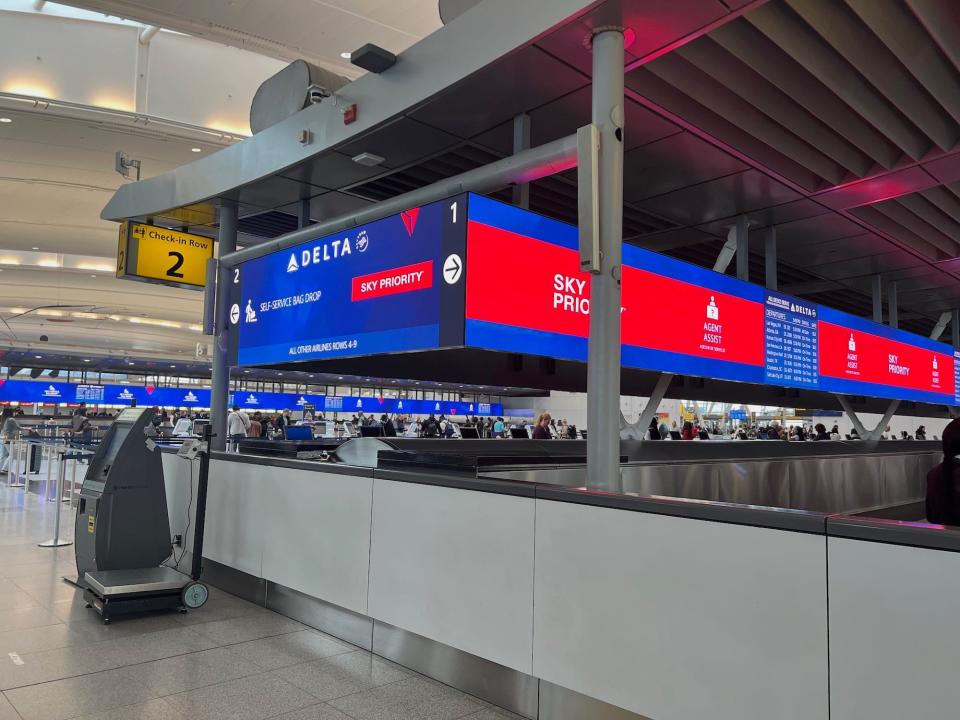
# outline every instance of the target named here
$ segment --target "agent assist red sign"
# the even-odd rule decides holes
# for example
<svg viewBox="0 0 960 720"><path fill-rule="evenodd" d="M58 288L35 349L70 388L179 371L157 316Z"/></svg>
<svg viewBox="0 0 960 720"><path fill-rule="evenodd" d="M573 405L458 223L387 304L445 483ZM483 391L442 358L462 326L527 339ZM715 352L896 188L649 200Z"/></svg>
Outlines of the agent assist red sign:
<svg viewBox="0 0 960 720"><path fill-rule="evenodd" d="M953 404L955 391L954 359L948 346L834 311L822 307L819 325L819 369L822 387L832 391Z"/></svg>

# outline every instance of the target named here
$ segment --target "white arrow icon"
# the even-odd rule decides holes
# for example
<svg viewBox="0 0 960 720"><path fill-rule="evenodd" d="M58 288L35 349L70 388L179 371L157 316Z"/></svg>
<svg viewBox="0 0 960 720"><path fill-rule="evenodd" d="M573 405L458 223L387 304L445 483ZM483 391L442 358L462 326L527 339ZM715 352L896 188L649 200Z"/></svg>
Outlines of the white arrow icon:
<svg viewBox="0 0 960 720"><path fill-rule="evenodd" d="M240 316L240 308L238 304L233 304L230 309L230 313L229 315L231 323L235 325L238 323Z"/></svg>
<svg viewBox="0 0 960 720"><path fill-rule="evenodd" d="M443 276L446 283L453 285L461 278L463 267L463 263L458 254L450 254L446 259L443 266Z"/></svg>

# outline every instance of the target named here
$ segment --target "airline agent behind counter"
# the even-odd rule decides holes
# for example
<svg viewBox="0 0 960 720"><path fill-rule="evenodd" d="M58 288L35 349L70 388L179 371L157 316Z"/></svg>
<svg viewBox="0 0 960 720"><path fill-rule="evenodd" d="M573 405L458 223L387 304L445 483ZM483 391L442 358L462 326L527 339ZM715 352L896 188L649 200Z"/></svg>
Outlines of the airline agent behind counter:
<svg viewBox="0 0 960 720"><path fill-rule="evenodd" d="M537 419L532 435L532 439L543 440L553 439L549 427L551 419L551 415L544 411Z"/></svg>

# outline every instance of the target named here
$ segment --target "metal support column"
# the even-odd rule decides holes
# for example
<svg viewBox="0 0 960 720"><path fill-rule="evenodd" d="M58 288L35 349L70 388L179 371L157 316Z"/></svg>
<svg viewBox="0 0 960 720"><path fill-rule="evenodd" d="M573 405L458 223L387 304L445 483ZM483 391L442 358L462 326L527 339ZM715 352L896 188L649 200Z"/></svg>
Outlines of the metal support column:
<svg viewBox="0 0 960 720"><path fill-rule="evenodd" d="M897 281L891 281L888 285L888 325L893 328L898 328L898 306Z"/></svg>
<svg viewBox="0 0 960 720"><path fill-rule="evenodd" d="M306 227L313 223L310 216L311 208L311 202L310 198L302 198L298 204L298 230Z"/></svg>
<svg viewBox="0 0 960 720"><path fill-rule="evenodd" d="M765 237L765 284L767 289L774 290L778 290L777 257L777 250L776 227L771 225L767 230Z"/></svg>
<svg viewBox="0 0 960 720"><path fill-rule="evenodd" d="M944 331L951 320L952 314L950 311L944 311L940 316L930 334L930 338L934 340L939 340Z"/></svg>
<svg viewBox="0 0 960 720"><path fill-rule="evenodd" d="M600 143L598 172L600 237L600 270L591 279L587 379L588 397L587 484L589 488L618 492L622 486L619 462L619 409L621 362L621 279L623 190L624 59L623 30L616 28L605 28L592 37L592 122L599 129Z"/></svg>
<svg viewBox="0 0 960 720"><path fill-rule="evenodd" d="M667 390L670 386L670 381L673 380L673 373L660 373L652 392L637 421L636 426L641 438L649 426L650 422L657 413L657 409L663 401L663 396L667 394Z"/></svg>
<svg viewBox="0 0 960 720"><path fill-rule="evenodd" d="M748 234L749 224L746 216L742 216L737 219L737 222L733 229L736 235L736 263L737 277L742 280L749 281L749 238Z"/></svg>
<svg viewBox="0 0 960 720"><path fill-rule="evenodd" d="M230 271L225 265L218 268L215 324L216 330L212 368L211 395L211 424L214 437L211 442L212 449L223 451L226 446L226 429L227 407L229 398L230 370L227 353L230 328L229 313L229 293ZM236 202L223 200L220 209L220 223L218 236L219 258L236 251L238 210Z"/></svg>
<svg viewBox="0 0 960 720"><path fill-rule="evenodd" d="M513 126L513 154L530 149L531 139L531 127L530 116L524 112L514 117ZM512 187L512 200L514 205L524 209L529 209L530 197L530 190L529 183L518 183Z"/></svg>
<svg viewBox="0 0 960 720"><path fill-rule="evenodd" d="M952 344L954 349L956 350L960 349L960 308L953 308L952 313L951 329L952 333Z"/></svg>
<svg viewBox="0 0 960 720"><path fill-rule="evenodd" d="M873 322L882 323L883 319L882 277L879 275L874 275L872 282L872 295L873 317Z"/></svg>
<svg viewBox="0 0 960 720"><path fill-rule="evenodd" d="M836 396L845 413L851 421L859 437L862 439L869 434L865 427L862 423L847 399L843 396Z"/></svg>

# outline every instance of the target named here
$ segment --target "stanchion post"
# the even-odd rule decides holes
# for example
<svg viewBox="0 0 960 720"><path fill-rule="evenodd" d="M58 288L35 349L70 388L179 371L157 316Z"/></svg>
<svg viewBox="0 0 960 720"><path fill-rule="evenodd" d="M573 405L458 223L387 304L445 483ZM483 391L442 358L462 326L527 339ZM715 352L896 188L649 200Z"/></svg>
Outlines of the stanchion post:
<svg viewBox="0 0 960 720"><path fill-rule="evenodd" d="M52 539L39 543L39 547L59 547L73 545L72 541L60 539L61 521L61 505L57 501L55 512L55 520L54 535ZM65 462L61 459L59 466L57 485L57 498L62 497L65 481Z"/></svg>
<svg viewBox="0 0 960 720"><path fill-rule="evenodd" d="M21 481L20 461L21 449L23 445L23 438L19 436L12 442L11 451L8 460L8 486L12 488L21 488L25 487L25 483Z"/></svg>

